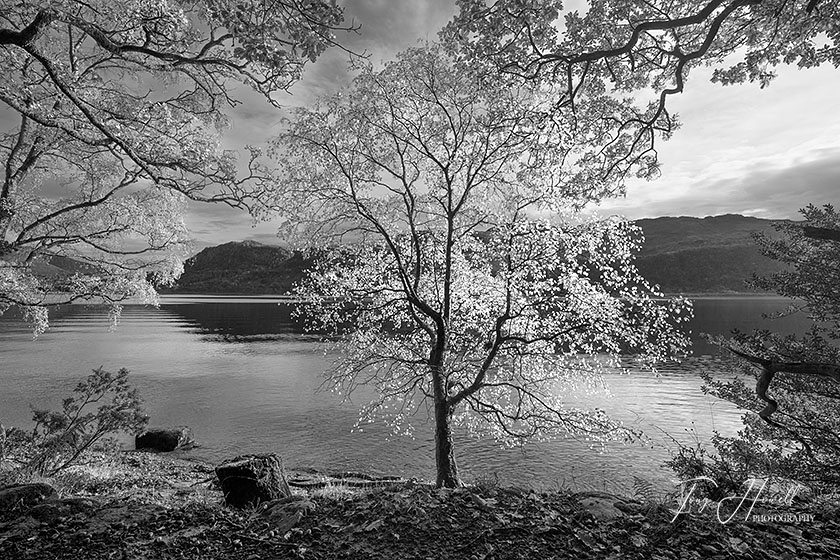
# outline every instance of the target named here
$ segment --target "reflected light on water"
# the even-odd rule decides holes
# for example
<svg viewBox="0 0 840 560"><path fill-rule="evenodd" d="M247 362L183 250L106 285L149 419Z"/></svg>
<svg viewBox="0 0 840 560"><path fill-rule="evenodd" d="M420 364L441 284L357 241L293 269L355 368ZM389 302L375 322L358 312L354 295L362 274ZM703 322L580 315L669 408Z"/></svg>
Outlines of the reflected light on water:
<svg viewBox="0 0 840 560"><path fill-rule="evenodd" d="M390 437L384 425L374 424L353 432L359 406L368 400L372 394L354 393L354 402L344 402L333 393L317 391L329 360L316 336L302 335L290 317L290 305L276 298L232 298L179 296L163 298L161 308L126 305L118 328L110 332L105 309L77 305L65 306L52 313L50 330L34 341L28 326L10 316L0 318L0 419L6 425L31 425L30 405L55 408L81 378L100 365L113 371L125 367L144 398L153 425L189 425L201 447L190 453L213 462L241 453L275 451L283 456L288 466L336 470L358 470L433 479L434 463L431 425L418 426L415 439ZM709 348L700 347L703 355L662 371L658 377L649 372L609 373L604 376L608 391L576 391L570 403L582 407L599 407L631 427L641 429L651 437L648 445L608 445L603 454L585 442L565 439L502 450L494 442L470 439L460 433L455 448L465 479L496 473L505 483L539 487L568 483L580 488L629 488L635 475L666 488L671 476L661 465L675 446L669 437L688 443L693 442L692 428L702 440L716 430L725 435L738 431L741 413L731 405L701 393L699 372L727 372L727 364ZM753 300L739 304L733 298L723 302L712 300L697 302L694 330L716 333L743 326L743 316L758 316Z"/></svg>

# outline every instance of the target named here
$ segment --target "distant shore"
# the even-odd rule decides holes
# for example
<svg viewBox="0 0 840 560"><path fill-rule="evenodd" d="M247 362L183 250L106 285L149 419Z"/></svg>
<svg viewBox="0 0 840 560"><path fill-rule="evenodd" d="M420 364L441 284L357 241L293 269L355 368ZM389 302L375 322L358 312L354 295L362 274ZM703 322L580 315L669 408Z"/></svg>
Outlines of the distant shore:
<svg viewBox="0 0 840 560"><path fill-rule="evenodd" d="M286 302L293 302L300 301L300 298L287 294L250 293L228 292L211 293L202 292L160 291L160 298L204 298L208 299L217 298L241 298L274 299ZM786 299L785 297L775 294L756 292L669 292L662 294L666 297L707 298L722 298L737 297Z"/></svg>

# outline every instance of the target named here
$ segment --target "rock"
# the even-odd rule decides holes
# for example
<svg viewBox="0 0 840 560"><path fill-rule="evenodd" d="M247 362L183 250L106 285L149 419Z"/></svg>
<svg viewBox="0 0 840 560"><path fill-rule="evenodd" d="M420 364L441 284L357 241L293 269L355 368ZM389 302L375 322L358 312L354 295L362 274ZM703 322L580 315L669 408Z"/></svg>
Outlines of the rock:
<svg viewBox="0 0 840 560"><path fill-rule="evenodd" d="M652 506L646 506L639 502L635 501L618 501L614 503L615 507L630 516L639 515L643 515L645 511L649 510Z"/></svg>
<svg viewBox="0 0 840 560"><path fill-rule="evenodd" d="M16 510L21 511L27 510L36 505L48 499L57 498L57 493L53 487L45 483L30 483L26 484L17 484L0 489L0 512L4 513Z"/></svg>
<svg viewBox="0 0 840 560"><path fill-rule="evenodd" d="M303 496L292 496L270 501L265 504L265 508L263 515L270 518L282 512L300 511L305 514L313 511L317 508L315 504Z"/></svg>
<svg viewBox="0 0 840 560"><path fill-rule="evenodd" d="M176 428L156 428L145 430L135 436L135 449L148 449L165 452L173 451L179 448L184 447L192 443L191 432L188 427L180 427Z"/></svg>
<svg viewBox="0 0 840 560"><path fill-rule="evenodd" d="M297 502L307 501L305 497L300 495L288 495L290 496L283 497L262 503L264 514L268 514L271 510L277 507L284 507L293 505Z"/></svg>
<svg viewBox="0 0 840 560"><path fill-rule="evenodd" d="M486 511L490 511L490 505L496 501L494 500L487 500L476 494L470 493L469 496L473 503L480 509Z"/></svg>
<svg viewBox="0 0 840 560"><path fill-rule="evenodd" d="M295 527L302 518L303 514L299 511L292 512L283 512L270 518L271 523L274 525L274 529L279 535L283 535Z"/></svg>
<svg viewBox="0 0 840 560"><path fill-rule="evenodd" d="M616 506L620 503L623 505L622 500L609 494L597 492L591 492L587 493L580 493L576 495L581 506L599 521L608 522L621 518L626 517L626 513L622 509Z"/></svg>
<svg viewBox="0 0 840 560"><path fill-rule="evenodd" d="M260 455L244 455L225 462L214 468L227 504L240 508L250 505L254 506L269 501L289 497L291 493L285 477L282 462L279 456L275 454L264 454Z"/></svg>

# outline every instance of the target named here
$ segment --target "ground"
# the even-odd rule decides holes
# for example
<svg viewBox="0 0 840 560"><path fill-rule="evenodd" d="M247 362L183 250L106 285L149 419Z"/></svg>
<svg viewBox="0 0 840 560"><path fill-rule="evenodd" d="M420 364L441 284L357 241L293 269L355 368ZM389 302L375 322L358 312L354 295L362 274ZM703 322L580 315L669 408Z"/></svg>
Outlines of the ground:
<svg viewBox="0 0 840 560"><path fill-rule="evenodd" d="M238 511L225 506L210 465L146 453L122 453L97 459L94 464L75 469L47 481L58 489L63 499L27 509L0 512L0 558L6 560L29 559L79 560L224 559L238 560L293 559L416 559L613 558L617 559L738 558L798 559L839 557L837 500L812 498L808 503L758 504L751 513L769 517L745 519L746 507L722 524L714 507L674 517L676 503L615 497L596 493L546 492L504 487L488 482L454 490L440 489L419 481L385 482L360 488L333 482L317 488L295 488L299 499L277 516L264 507Z"/></svg>

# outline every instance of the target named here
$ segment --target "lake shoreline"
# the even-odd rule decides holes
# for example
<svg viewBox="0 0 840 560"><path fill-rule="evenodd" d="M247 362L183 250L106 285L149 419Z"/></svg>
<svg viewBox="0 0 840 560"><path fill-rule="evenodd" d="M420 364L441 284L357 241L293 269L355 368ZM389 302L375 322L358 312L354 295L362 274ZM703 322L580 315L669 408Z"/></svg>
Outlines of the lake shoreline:
<svg viewBox="0 0 840 560"><path fill-rule="evenodd" d="M4 390L0 396L3 423L22 426L31 424L31 405L48 409L60 408L61 400L93 368L101 366L113 372L126 367L156 426L191 426L205 458L214 461L242 453L257 453L267 449L279 449L299 467L315 465L331 471L344 470L432 478L434 470L433 432L421 414L413 420L417 438L393 437L387 422L375 422L358 431L359 407L375 397L375 389L362 386L349 403L336 394L317 390L332 359L331 348L310 335L301 335L289 318L288 307L264 300L247 303L179 298L183 303L153 307L125 305L118 327L111 329L106 309L66 306L51 317L52 327L33 342L30 326L9 316L0 322ZM668 434L687 442L695 436L706 442L714 429L728 437L742 428L741 411L702 392L699 372L730 375L732 367L718 349L692 334L695 355L679 363L663 365L657 374L634 369L631 375L608 371L593 392L584 385L563 385L569 407L598 408L628 426L653 436L655 445L622 447L617 453L594 454L586 441L562 437L516 449L501 449L491 438L460 438L457 445L461 473L467 481L494 473L513 484L541 481L548 487L567 484L580 489L601 489L602 480L610 480L610 490L627 491L636 477L655 471L654 484L668 488L672 486L661 464L670 458ZM746 331L764 326L753 319L782 308L780 300L732 299L697 300L689 330L723 335L734 328ZM693 433L686 432L686 417L695 421ZM798 333L796 318L785 320Z"/></svg>
<svg viewBox="0 0 840 560"><path fill-rule="evenodd" d="M597 493L575 493L562 489L544 493L487 481L460 489L438 489L419 481L359 490L338 486L310 491L293 490L302 505L292 517L271 515L273 508L233 509L222 504L221 492L212 486L213 473L209 465L142 452L122 452L66 474L59 499L22 511L0 513L0 557L19 560L40 559L173 558L246 560L253 558L295 559L372 558L391 560L410 558L446 557L455 560L479 558L687 558L765 555L772 557L822 558L837 548L837 505L814 503L784 507L761 506L752 511L763 519L794 519L807 521L758 522L737 517L724 524L712 513L691 511L675 517L667 502Z"/></svg>

